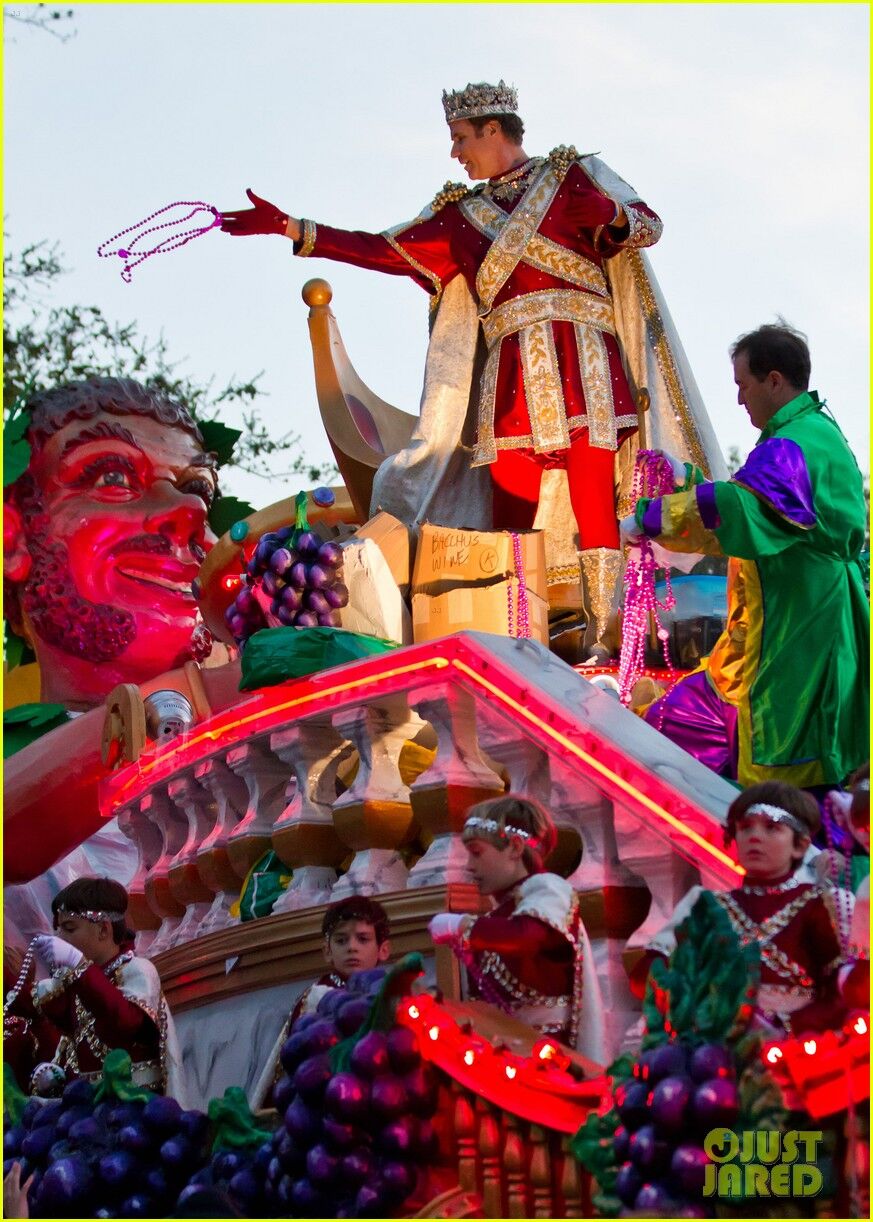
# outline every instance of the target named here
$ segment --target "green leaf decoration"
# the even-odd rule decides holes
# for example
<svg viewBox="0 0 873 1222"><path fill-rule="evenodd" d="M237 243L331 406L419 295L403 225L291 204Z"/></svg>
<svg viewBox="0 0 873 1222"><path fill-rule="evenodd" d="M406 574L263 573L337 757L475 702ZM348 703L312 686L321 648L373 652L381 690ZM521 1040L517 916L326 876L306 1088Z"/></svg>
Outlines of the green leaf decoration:
<svg viewBox="0 0 873 1222"><path fill-rule="evenodd" d="M255 511L249 503L232 496L219 496L213 501L208 514L209 524L215 534L220 537L228 531L235 522L247 518Z"/></svg>
<svg viewBox="0 0 873 1222"><path fill-rule="evenodd" d="M69 720L69 715L64 705L49 703L30 703L17 706L3 712L3 758L9 757Z"/></svg>
<svg viewBox="0 0 873 1222"><path fill-rule="evenodd" d="M27 1096L21 1089L16 1080L11 1064L4 1062L3 1069L3 1111L9 1125L13 1126L19 1123L27 1102Z"/></svg>
<svg viewBox="0 0 873 1222"><path fill-rule="evenodd" d="M242 435L242 430L230 428L217 420L197 421L203 438L206 451L215 454L219 465L223 465L231 461L234 448L237 442Z"/></svg>
<svg viewBox="0 0 873 1222"><path fill-rule="evenodd" d="M31 455L31 447L26 435L30 422L30 414L26 406L34 387L34 381L31 377L13 403L5 419L3 431L3 486L6 487L13 483L27 470Z"/></svg>
<svg viewBox="0 0 873 1222"><path fill-rule="evenodd" d="M153 1097L153 1092L145 1087L136 1086L132 1080L132 1061L130 1055L122 1049L113 1049L104 1059L101 1079L95 1091L95 1101L99 1103L104 1100L119 1100L123 1102L146 1102Z"/></svg>
<svg viewBox="0 0 873 1222"><path fill-rule="evenodd" d="M694 1045L734 1038L742 1031L747 1020L747 1007L757 994L760 972L760 953L756 942L742 947L729 918L711 891L703 891L688 917L677 929L677 945L668 963L658 960L652 966L644 1004L648 1033L643 1042L643 1048L655 1047L669 1036ZM656 990L661 990L667 999L667 1015L661 1014L656 1004Z"/></svg>
<svg viewBox="0 0 873 1222"><path fill-rule="evenodd" d="M35 654L23 637L13 631L8 621L4 621L4 656L7 672L13 670L18 666L27 665L37 660Z"/></svg>
<svg viewBox="0 0 873 1222"><path fill-rule="evenodd" d="M220 1149L235 1148L253 1148L261 1145L271 1137L270 1131L259 1127L250 1108L244 1091L239 1086L233 1086L226 1089L223 1097L210 1100L208 1106L208 1116L214 1127L215 1134L212 1146L213 1153Z"/></svg>

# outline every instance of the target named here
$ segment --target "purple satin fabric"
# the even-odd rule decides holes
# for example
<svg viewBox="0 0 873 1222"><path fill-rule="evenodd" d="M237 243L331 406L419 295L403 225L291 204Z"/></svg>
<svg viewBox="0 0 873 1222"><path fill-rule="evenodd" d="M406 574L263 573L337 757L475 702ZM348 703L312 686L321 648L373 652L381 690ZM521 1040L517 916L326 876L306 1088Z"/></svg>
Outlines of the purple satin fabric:
<svg viewBox="0 0 873 1222"><path fill-rule="evenodd" d="M653 538L660 535L662 527L662 513L661 498L654 498L649 503L644 510L642 522L642 528L646 536Z"/></svg>
<svg viewBox="0 0 873 1222"><path fill-rule="evenodd" d="M817 521L810 479L803 452L797 443L788 438L773 437L755 446L744 464L732 477L735 482L755 493L779 515L798 526L807 529L814 527Z"/></svg>
<svg viewBox="0 0 873 1222"><path fill-rule="evenodd" d="M663 697L645 711L644 720L713 771L729 779L736 779L738 764L737 709L720 698L703 670L682 679Z"/></svg>
<svg viewBox="0 0 873 1222"><path fill-rule="evenodd" d="M702 523L707 530L713 531L722 523L718 512L715 493L715 485L711 483L705 483L696 486L695 490L697 506Z"/></svg>

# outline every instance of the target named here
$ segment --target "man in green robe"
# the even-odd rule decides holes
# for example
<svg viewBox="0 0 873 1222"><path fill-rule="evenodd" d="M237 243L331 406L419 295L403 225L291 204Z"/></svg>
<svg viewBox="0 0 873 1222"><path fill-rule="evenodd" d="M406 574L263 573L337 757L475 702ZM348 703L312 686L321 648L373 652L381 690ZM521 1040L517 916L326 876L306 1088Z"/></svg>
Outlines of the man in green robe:
<svg viewBox="0 0 873 1222"><path fill-rule="evenodd" d="M700 472L674 462L675 477L685 476L674 495L638 501L634 515L622 523L622 535L632 543L647 535L669 551L728 555L728 617L725 631L702 666L642 712L646 720L718 772L745 785L779 779L804 788L837 784L869 757L869 612L859 559L864 544L866 512L860 470L845 438L815 391L809 391L810 359L804 337L786 325L767 325L741 337L731 349L738 400L761 433L745 464L728 481L706 482Z"/></svg>

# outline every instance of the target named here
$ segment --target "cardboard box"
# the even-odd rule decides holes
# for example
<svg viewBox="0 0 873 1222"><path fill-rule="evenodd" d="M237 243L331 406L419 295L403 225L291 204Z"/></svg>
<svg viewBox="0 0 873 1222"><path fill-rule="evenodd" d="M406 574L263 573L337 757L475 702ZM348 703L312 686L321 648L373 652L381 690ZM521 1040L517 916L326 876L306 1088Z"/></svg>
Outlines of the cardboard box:
<svg viewBox="0 0 873 1222"><path fill-rule="evenodd" d="M512 535L507 531L473 531L436 526L426 523L421 526L412 579L413 594L441 595L459 586L475 586L482 587L520 577L516 572ZM518 531L525 585L532 594L547 602L546 571L544 537L541 531Z"/></svg>
<svg viewBox="0 0 873 1222"><path fill-rule="evenodd" d="M520 584L515 577L485 585L465 585L436 594L417 592L412 595L413 640L417 643L432 640L466 629L516 636L520 634L518 606ZM538 595L529 591L527 595L530 636L546 646L549 640L548 617L548 603ZM509 622L509 596L511 600L513 623Z"/></svg>
<svg viewBox="0 0 873 1222"><path fill-rule="evenodd" d="M405 524L387 512L381 511L354 532L357 538L373 540L380 549L395 581L404 597L408 594L410 578L412 543L412 532Z"/></svg>

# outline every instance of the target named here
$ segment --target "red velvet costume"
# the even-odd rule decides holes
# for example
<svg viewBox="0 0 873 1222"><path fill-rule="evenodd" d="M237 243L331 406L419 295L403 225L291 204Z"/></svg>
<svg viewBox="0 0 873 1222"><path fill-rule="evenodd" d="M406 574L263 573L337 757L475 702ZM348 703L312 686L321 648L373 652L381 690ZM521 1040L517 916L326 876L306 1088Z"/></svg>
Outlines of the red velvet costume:
<svg viewBox="0 0 873 1222"><path fill-rule="evenodd" d="M61 1041L53 1055L54 1060L72 1076L99 1076L105 1057L112 1049L121 1048L130 1054L134 1070L134 1082L162 1090L165 1083L162 1049L165 1035L160 1006L151 1007L146 999L134 1001L122 990L129 965L140 966L157 975L152 965L127 950L102 967L85 960L79 968L57 971L50 980L39 983L32 993L37 1012L52 1022L61 1034Z"/></svg>
<svg viewBox="0 0 873 1222"><path fill-rule="evenodd" d="M575 957L572 944L565 935L538 918L525 915L513 916L517 900L514 890L504 894L491 914L477 918L465 941L472 960L469 971L471 996L479 997L509 1012L515 1012L526 1002L547 1007L553 999L569 999L573 994ZM565 1015L554 1022L544 1021L536 1025L545 1034L552 1034L566 1042L570 1035L570 1008L564 1003Z"/></svg>
<svg viewBox="0 0 873 1222"><path fill-rule="evenodd" d="M296 253L323 257L410 278L438 297L445 283L462 273L477 301L490 357L481 379L478 442L474 465L491 464L496 528L530 528L535 514L542 471L548 465L565 465L582 549L619 546L614 507L614 454L622 437L637 426L637 411L615 336L612 304L603 262L618 251L652 245L662 232L659 218L639 200L622 204L627 221L612 229L620 207L597 183L573 150L559 149L547 159L535 158L516 171L470 190L448 188L420 218L379 235L345 231L306 221ZM500 246L507 218L516 212L533 216L523 242Z"/></svg>
<svg viewBox="0 0 873 1222"><path fill-rule="evenodd" d="M851 904L851 897L807 883L797 883L790 877L783 882L765 885L746 884L727 893L715 893L742 943L757 942L761 951L760 987L757 1010L768 1024L797 1034L839 1026L847 1011L838 991L837 973L842 963L838 924L838 903ZM675 944L674 929L688 914L702 889L696 887L679 903L672 923L651 942L643 964L638 964L633 976L639 981L656 954L669 954Z"/></svg>

